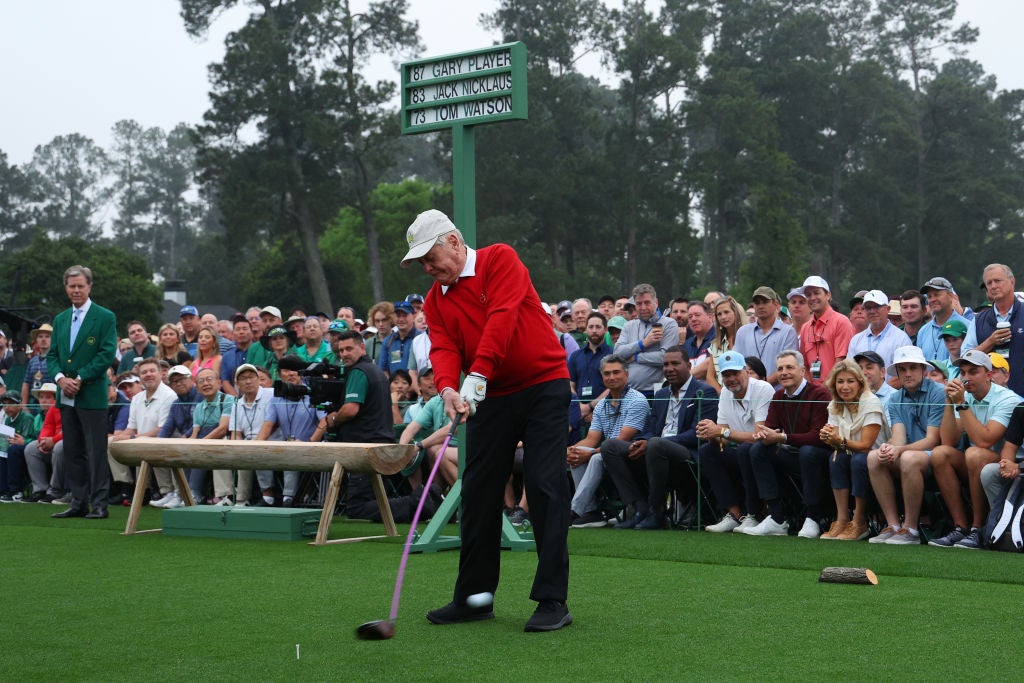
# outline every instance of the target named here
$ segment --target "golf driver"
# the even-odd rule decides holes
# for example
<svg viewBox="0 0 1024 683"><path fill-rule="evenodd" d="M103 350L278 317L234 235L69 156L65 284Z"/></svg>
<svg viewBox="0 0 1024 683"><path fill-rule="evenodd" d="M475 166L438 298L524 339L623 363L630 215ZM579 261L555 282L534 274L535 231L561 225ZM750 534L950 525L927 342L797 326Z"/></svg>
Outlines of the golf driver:
<svg viewBox="0 0 1024 683"><path fill-rule="evenodd" d="M423 492L416 508L404 546L395 585L389 619L366 622L356 629L356 634L359 639L370 640L380 640L391 639L395 633L395 627L404 575L410 550L416 531L421 512L440 463L462 417L462 413L457 413L453 421L425 483Z"/></svg>

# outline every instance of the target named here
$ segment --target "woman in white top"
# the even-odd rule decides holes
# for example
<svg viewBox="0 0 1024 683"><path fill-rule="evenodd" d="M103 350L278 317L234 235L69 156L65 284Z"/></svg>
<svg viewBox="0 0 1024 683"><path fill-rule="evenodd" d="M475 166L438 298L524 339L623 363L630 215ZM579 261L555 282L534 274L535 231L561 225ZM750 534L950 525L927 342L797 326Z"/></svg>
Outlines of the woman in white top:
<svg viewBox="0 0 1024 683"><path fill-rule="evenodd" d="M721 395L722 389L722 378L721 373L718 369L718 360L725 352L734 349L737 331L746 321L745 312L735 299L729 295L716 300L712 307L712 314L714 321L714 337L707 350L709 366L705 381Z"/></svg>
<svg viewBox="0 0 1024 683"><path fill-rule="evenodd" d="M829 463L830 477L837 508L837 519L820 538L852 541L866 538L869 532L865 511L869 480L867 466L867 453L888 439L890 430L882 403L872 392L858 364L851 359L843 359L834 366L826 381L833 398L828 407L829 420L820 432L820 439L834 451ZM855 501L853 515L851 520L849 502L851 490Z"/></svg>

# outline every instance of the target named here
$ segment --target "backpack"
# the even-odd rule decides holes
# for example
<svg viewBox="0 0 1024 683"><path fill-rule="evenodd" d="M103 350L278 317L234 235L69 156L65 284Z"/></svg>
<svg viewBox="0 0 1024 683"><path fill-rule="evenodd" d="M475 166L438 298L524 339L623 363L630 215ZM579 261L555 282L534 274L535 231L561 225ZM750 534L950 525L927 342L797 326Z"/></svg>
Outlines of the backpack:
<svg viewBox="0 0 1024 683"><path fill-rule="evenodd" d="M987 522L981 531L982 540L986 546L994 550L1000 550L1010 552L1024 552L1024 536L1022 536L1021 522L1024 513L1024 476L1018 476L1009 484L1004 486L999 496L994 503Z"/></svg>

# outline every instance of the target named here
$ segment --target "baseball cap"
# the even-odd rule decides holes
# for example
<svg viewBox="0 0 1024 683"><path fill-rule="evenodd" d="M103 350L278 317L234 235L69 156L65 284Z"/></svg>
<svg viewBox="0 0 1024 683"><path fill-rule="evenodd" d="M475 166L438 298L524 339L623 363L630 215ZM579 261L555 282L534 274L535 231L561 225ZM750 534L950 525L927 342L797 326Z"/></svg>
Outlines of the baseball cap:
<svg viewBox="0 0 1024 683"><path fill-rule="evenodd" d="M328 329L328 333L333 333L340 334L349 331L350 328L346 320L342 319L336 319L331 322Z"/></svg>
<svg viewBox="0 0 1024 683"><path fill-rule="evenodd" d="M135 375L127 375L118 382L117 387L120 388L123 384L137 383L141 381L139 377Z"/></svg>
<svg viewBox="0 0 1024 683"><path fill-rule="evenodd" d="M423 257L434 245L438 238L457 229L454 224L442 211L431 209L419 214L407 230L406 239L409 246L408 252L401 261L401 265L405 266L408 262Z"/></svg>
<svg viewBox="0 0 1024 683"><path fill-rule="evenodd" d="M281 312L279 308L274 306L266 306L259 311L261 315L265 313L274 317L280 318L282 317Z"/></svg>
<svg viewBox="0 0 1024 683"><path fill-rule="evenodd" d="M910 363L914 364L927 365L927 361L924 357L922 350L918 347L913 345L909 345L896 348L893 358L893 362L888 368L886 373L890 376L896 376L896 366L899 364Z"/></svg>
<svg viewBox="0 0 1024 683"><path fill-rule="evenodd" d="M817 287L830 292L830 288L826 280L819 276L813 275L806 278L802 286L802 290L808 287Z"/></svg>
<svg viewBox="0 0 1024 683"><path fill-rule="evenodd" d="M168 372L168 378L170 378L179 375L187 376L191 376L191 370L187 367L183 365L174 365Z"/></svg>
<svg viewBox="0 0 1024 683"><path fill-rule="evenodd" d="M746 366L745 358L739 353L730 349L724 353L718 358L717 363L718 370L721 372L739 370L743 370Z"/></svg>
<svg viewBox="0 0 1024 683"><path fill-rule="evenodd" d="M193 305L187 305L182 307L178 316L181 317L188 315L198 316L199 314L198 309Z"/></svg>
<svg viewBox="0 0 1024 683"><path fill-rule="evenodd" d="M854 356L854 361L859 362L865 360L881 367L885 367L885 361L877 352L868 350L859 353Z"/></svg>
<svg viewBox="0 0 1024 683"><path fill-rule="evenodd" d="M755 289L751 298L754 299L760 297L770 301L780 301L779 297L775 290L768 286L761 286Z"/></svg>
<svg viewBox="0 0 1024 683"><path fill-rule="evenodd" d="M244 363L235 370L234 377L236 381L240 375L244 372L248 372L259 373L255 365L248 363Z"/></svg>
<svg viewBox="0 0 1024 683"><path fill-rule="evenodd" d="M952 363L960 368L965 363L983 367L988 370L993 370L992 361L988 354L977 349L972 349L960 358Z"/></svg>
<svg viewBox="0 0 1024 683"><path fill-rule="evenodd" d="M287 335L287 330L282 326L279 325L272 328L267 332L267 336L272 337L282 335Z"/></svg>
<svg viewBox="0 0 1024 683"><path fill-rule="evenodd" d="M997 352L990 352L989 355L993 370L998 369L1003 370L1008 373L1011 371L1007 360L1004 356Z"/></svg>
<svg viewBox="0 0 1024 683"><path fill-rule="evenodd" d="M424 303L424 297L417 293L412 293L406 296L405 301L409 303Z"/></svg>
<svg viewBox="0 0 1024 683"><path fill-rule="evenodd" d="M787 306L780 306L780 311L783 316L789 317L791 315Z"/></svg>
<svg viewBox="0 0 1024 683"><path fill-rule="evenodd" d="M888 308L889 306L889 298L885 293L879 290L871 290L866 292L863 298L863 304L871 303Z"/></svg>
<svg viewBox="0 0 1024 683"><path fill-rule="evenodd" d="M849 300L849 307L852 308L858 303L863 302L865 296L868 292L868 290L860 290Z"/></svg>
<svg viewBox="0 0 1024 683"><path fill-rule="evenodd" d="M806 298L802 287L796 287L789 291L786 298L787 302L794 297L799 296L797 297Z"/></svg>
<svg viewBox="0 0 1024 683"><path fill-rule="evenodd" d="M949 280L943 277L933 277L921 286L919 290L922 294L926 294L930 290L948 291L952 292L955 290Z"/></svg>
<svg viewBox="0 0 1024 683"><path fill-rule="evenodd" d="M33 396L38 398L38 394L45 392L53 393L56 396L58 389L55 383L48 382L43 384L39 387L30 391Z"/></svg>
<svg viewBox="0 0 1024 683"><path fill-rule="evenodd" d="M415 314L415 310L409 302L403 301L394 302L394 309L396 313L401 312L409 314Z"/></svg>
<svg viewBox="0 0 1024 683"><path fill-rule="evenodd" d="M951 318L942 325L940 332L940 337L944 337L948 336L953 337L965 337L967 333L967 326L963 320Z"/></svg>
<svg viewBox="0 0 1024 683"><path fill-rule="evenodd" d="M301 322L305 323L306 319L306 316L293 315L288 318L285 322L285 327L290 327L291 324L295 322Z"/></svg>
<svg viewBox="0 0 1024 683"><path fill-rule="evenodd" d="M948 379L950 374L948 361L941 359L934 359L927 362L941 373Z"/></svg>
<svg viewBox="0 0 1024 683"><path fill-rule="evenodd" d="M0 398L0 402L4 403L21 404L21 394L17 391L8 391Z"/></svg>
<svg viewBox="0 0 1024 683"><path fill-rule="evenodd" d="M617 329L621 331L624 327L627 321L621 316L613 316L608 320L607 327L609 328L613 328Z"/></svg>

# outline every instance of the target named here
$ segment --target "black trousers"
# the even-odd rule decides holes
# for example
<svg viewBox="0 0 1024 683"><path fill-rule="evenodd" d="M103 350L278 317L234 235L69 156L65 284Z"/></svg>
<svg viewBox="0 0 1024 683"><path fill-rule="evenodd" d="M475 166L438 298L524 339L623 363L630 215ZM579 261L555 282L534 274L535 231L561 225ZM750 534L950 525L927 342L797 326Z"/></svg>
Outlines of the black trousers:
<svg viewBox="0 0 1024 683"><path fill-rule="evenodd" d="M759 514L761 506L757 485L750 459L751 443L732 444L723 449L714 443L707 443L700 447L698 456L702 467L703 474L709 481L716 500L723 515L732 506L740 507L744 514Z"/></svg>
<svg viewBox="0 0 1024 683"><path fill-rule="evenodd" d="M65 473L72 496L71 506L77 509L91 508L96 511L104 510L108 507L110 471L107 455L107 409L86 409L73 406L60 406L62 424L65 466Z"/></svg>
<svg viewBox="0 0 1024 683"><path fill-rule="evenodd" d="M536 601L549 600L566 601L569 569L567 534L569 523L569 488L566 474L567 420L570 392L569 380L556 380L532 386L510 395L488 397L478 405L476 415L467 421L466 465L462 481L461 553L454 597L455 604L463 604L470 595L485 592L495 592L499 582L502 516L504 489L511 472L519 440L524 444L523 475L538 558L538 563L530 598Z"/></svg>

